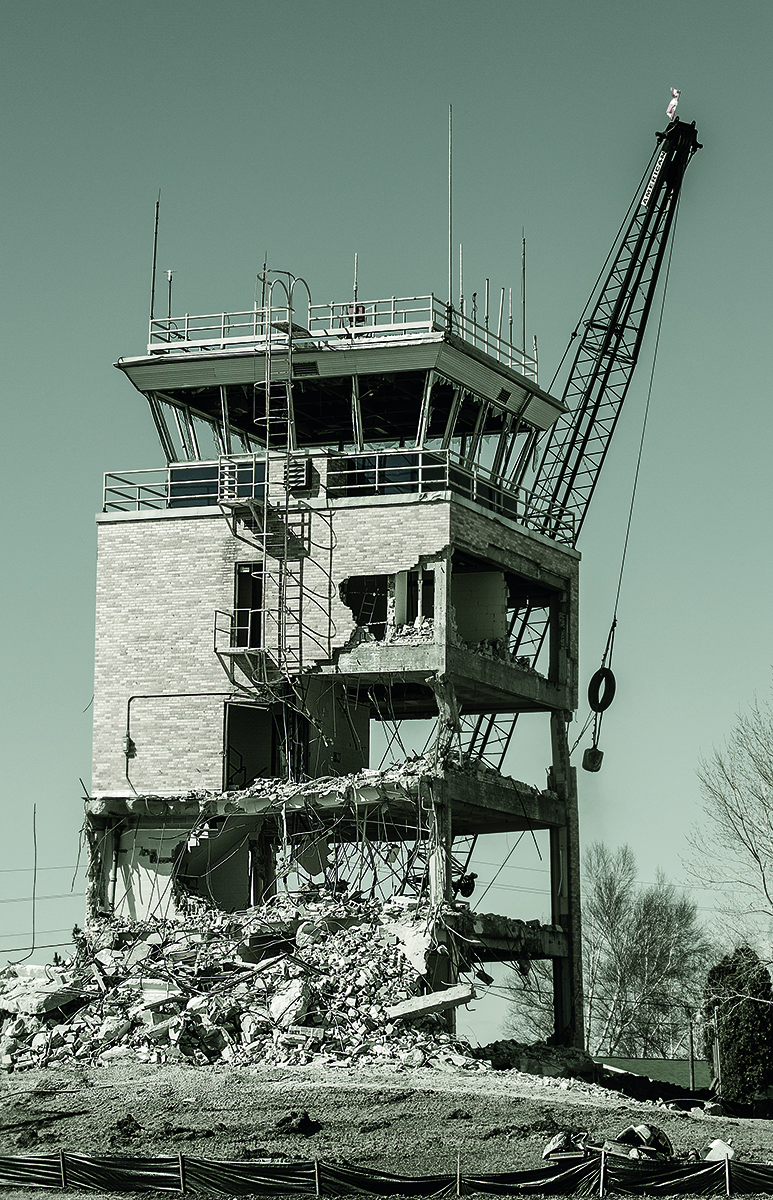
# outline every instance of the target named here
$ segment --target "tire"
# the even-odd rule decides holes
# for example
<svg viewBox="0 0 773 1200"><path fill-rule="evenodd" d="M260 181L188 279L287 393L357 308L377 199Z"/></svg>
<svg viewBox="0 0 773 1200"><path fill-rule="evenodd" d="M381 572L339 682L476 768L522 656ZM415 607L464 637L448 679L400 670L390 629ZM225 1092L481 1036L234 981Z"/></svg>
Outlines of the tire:
<svg viewBox="0 0 773 1200"><path fill-rule="evenodd" d="M588 702L592 711L596 713L602 713L610 706L614 698L616 689L616 682L615 677L611 669L606 667L601 667L593 674L588 687Z"/></svg>

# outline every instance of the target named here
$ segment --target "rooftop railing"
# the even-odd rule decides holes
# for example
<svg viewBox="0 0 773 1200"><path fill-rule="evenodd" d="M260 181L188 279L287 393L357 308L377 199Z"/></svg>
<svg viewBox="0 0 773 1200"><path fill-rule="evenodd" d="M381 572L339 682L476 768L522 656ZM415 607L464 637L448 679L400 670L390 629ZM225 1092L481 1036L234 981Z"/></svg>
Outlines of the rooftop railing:
<svg viewBox="0 0 773 1200"><path fill-rule="evenodd" d="M291 329L294 350L331 350L383 343L418 340L434 335L450 333L536 382L537 364L534 358L490 329L431 295L415 297L393 297L377 301L309 304L305 313L292 312L286 307L257 308L252 311L156 318L150 321L148 354L221 353L250 348L264 354L269 345L273 353L287 350Z"/></svg>
<svg viewBox="0 0 773 1200"><path fill-rule="evenodd" d="M325 463L326 491L330 498L382 497L448 491L469 499L492 511L568 545L574 545L574 519L571 511L536 504L530 491L512 486L481 467L466 463L450 450L401 449L312 456ZM217 506L224 500L251 499L262 503L265 497L265 456L255 455L242 458L228 457L218 461L175 464L160 469L106 474L104 478L103 512ZM233 494L233 462L238 466L237 494Z"/></svg>

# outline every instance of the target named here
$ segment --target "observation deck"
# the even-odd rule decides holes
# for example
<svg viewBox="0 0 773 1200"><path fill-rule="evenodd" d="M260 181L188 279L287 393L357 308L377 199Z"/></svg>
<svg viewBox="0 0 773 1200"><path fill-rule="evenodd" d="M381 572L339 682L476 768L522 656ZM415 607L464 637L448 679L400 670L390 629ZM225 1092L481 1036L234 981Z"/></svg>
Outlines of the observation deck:
<svg viewBox="0 0 773 1200"><path fill-rule="evenodd" d="M106 480L105 511L135 507L180 507L223 503L224 499L261 499L267 477L266 457L285 457L288 481L296 467L322 483L326 498L335 502L367 497L447 493L465 497L491 512L564 544L573 544L572 515L535 500L527 486L538 438L565 410L562 403L538 387L536 360L502 337L501 311L495 331L430 295L357 302L293 305L291 288L287 303L237 312L151 319L147 355L122 359L116 364L148 400L167 461L166 479L129 473Z"/></svg>
<svg viewBox="0 0 773 1200"><path fill-rule="evenodd" d="M198 417L223 429L222 449L230 453L231 434L260 442L259 424L266 388L293 387L291 448L319 446L361 449L373 443L420 447L434 436L438 444L446 432L420 425L428 373L497 405L498 410L539 431L548 428L564 410L562 403L538 387L536 360L490 329L429 295L358 303L308 304L303 315L286 305L237 312L152 319L146 356L119 359L116 365L144 395L155 394L162 403L188 407ZM367 393L356 404L361 419L352 424L352 379L356 390Z"/></svg>

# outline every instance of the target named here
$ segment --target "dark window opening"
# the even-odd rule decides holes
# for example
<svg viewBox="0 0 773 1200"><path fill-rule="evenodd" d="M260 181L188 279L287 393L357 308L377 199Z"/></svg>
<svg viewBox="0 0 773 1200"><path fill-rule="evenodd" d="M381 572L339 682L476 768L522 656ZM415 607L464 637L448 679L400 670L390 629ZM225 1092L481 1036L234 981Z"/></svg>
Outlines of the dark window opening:
<svg viewBox="0 0 773 1200"><path fill-rule="evenodd" d="M170 466L169 507L194 507L218 504L218 467L216 463L200 466Z"/></svg>
<svg viewBox="0 0 773 1200"><path fill-rule="evenodd" d="M248 787L256 778L273 777L273 724L271 715L268 710L249 705L227 704L225 710L225 728L224 785L226 790L234 790Z"/></svg>
<svg viewBox="0 0 773 1200"><path fill-rule="evenodd" d="M193 507L218 504L220 481L218 463L208 463L200 465L172 465L169 469L169 507ZM265 488L265 461L249 460L236 463L236 498L262 498Z"/></svg>
<svg viewBox="0 0 773 1200"><path fill-rule="evenodd" d="M434 615L434 572L421 569L398 574L396 578L396 624L414 624L419 617L432 619ZM404 576L405 586L404 605L401 603L401 581Z"/></svg>
<svg viewBox="0 0 773 1200"><path fill-rule="evenodd" d="M383 574L348 578L340 586L340 595L342 600L351 610L358 627L366 628L374 639L383 640L386 633L387 616L388 576Z"/></svg>
<svg viewBox="0 0 773 1200"><path fill-rule="evenodd" d="M263 577L262 564L248 563L239 563L236 567L233 635L235 647L260 648L262 643Z"/></svg>
<svg viewBox="0 0 773 1200"><path fill-rule="evenodd" d="M355 455L330 459L327 478L328 490L331 496L391 495L443 490L447 485L445 460L442 456L425 451L413 451L404 453L386 452L381 454Z"/></svg>
<svg viewBox="0 0 773 1200"><path fill-rule="evenodd" d="M293 403L296 443L298 447L315 447L333 449L355 447L352 417L352 382L350 376L335 378L319 377L296 379L293 386Z"/></svg>

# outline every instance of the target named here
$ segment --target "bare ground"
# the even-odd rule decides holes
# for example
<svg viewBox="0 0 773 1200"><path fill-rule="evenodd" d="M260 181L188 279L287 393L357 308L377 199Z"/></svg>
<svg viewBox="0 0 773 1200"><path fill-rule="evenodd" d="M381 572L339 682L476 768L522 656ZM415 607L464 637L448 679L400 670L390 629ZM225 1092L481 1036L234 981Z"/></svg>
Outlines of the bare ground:
<svg viewBox="0 0 773 1200"><path fill-rule="evenodd" d="M573 1081L546 1080L514 1071L493 1072L461 1070L450 1074L428 1068L351 1070L316 1067L209 1067L131 1063L98 1067L42 1069L11 1075L0 1097L0 1154L68 1152L95 1155L159 1156L182 1153L196 1157L285 1161L311 1158L410 1175L455 1171L459 1154L463 1174L538 1168L545 1143L560 1127L588 1130L600 1137L612 1137L629 1124L656 1123L668 1134L679 1156L716 1138L731 1141L740 1159L762 1163L773 1161L773 1121L676 1113L654 1103L639 1103L594 1085ZM312 1133L294 1132L279 1123L291 1113L305 1112L320 1129ZM21 1191L7 1191L8 1196L32 1195Z"/></svg>

